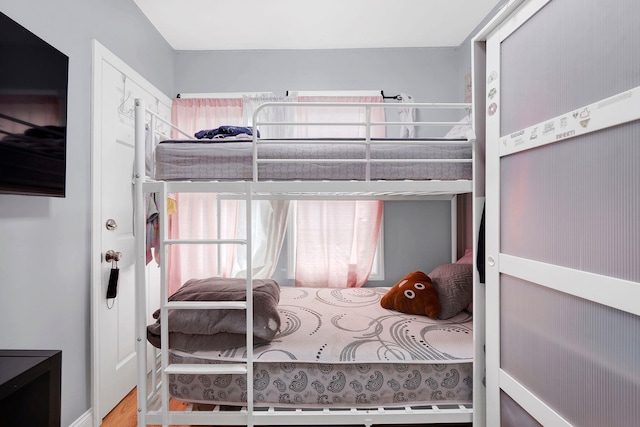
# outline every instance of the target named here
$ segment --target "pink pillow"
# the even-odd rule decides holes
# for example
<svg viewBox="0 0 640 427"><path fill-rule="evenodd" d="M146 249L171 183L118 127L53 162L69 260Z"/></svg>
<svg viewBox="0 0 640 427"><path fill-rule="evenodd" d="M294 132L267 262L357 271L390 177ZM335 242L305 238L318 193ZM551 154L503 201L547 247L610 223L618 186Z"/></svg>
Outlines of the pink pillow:
<svg viewBox="0 0 640 427"><path fill-rule="evenodd" d="M456 261L456 263L465 264L473 264L473 258L472 249L466 249L464 254L460 259Z"/></svg>

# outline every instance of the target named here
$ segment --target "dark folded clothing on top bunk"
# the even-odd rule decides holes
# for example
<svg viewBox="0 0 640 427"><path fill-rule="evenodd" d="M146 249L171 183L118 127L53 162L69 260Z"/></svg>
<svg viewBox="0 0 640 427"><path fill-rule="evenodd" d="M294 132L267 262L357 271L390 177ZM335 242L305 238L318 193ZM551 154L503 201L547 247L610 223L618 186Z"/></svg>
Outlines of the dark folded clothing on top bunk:
<svg viewBox="0 0 640 427"><path fill-rule="evenodd" d="M207 129L196 132L194 136L198 139L221 139L229 137L236 137L242 135L251 136L253 135L253 131L252 127L246 127L225 125L217 128L211 129ZM258 130L257 137L261 136L260 135Z"/></svg>
<svg viewBox="0 0 640 427"><path fill-rule="evenodd" d="M181 309L169 311L169 348L177 350L191 351L204 350L219 350L241 346L246 343L246 319L245 310L231 309ZM274 280L268 279L260 280L256 278L253 282L253 298L254 310L253 327L254 343L258 344L271 341L280 330L281 320L277 309L280 297L280 288ZM246 301L246 279L224 278L190 279L168 299L170 301ZM156 347L161 348L160 309L152 315L157 321L147 327L147 340Z"/></svg>

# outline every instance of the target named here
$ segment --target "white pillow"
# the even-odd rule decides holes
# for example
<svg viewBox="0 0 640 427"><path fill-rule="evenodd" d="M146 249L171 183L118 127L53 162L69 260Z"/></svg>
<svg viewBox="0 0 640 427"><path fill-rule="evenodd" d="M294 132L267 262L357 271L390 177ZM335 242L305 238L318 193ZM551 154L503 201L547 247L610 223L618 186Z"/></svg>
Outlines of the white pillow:
<svg viewBox="0 0 640 427"><path fill-rule="evenodd" d="M471 128L471 126L467 124L471 121L470 115L466 115L464 118L459 121L459 123L464 123L466 124L455 125L445 136L445 138L456 139L466 139L467 133Z"/></svg>

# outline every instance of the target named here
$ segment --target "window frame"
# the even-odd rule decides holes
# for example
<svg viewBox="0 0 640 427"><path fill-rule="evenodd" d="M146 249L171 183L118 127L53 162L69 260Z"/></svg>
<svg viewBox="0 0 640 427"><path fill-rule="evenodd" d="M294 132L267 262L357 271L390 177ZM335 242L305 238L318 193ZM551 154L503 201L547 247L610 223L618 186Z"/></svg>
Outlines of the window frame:
<svg viewBox="0 0 640 427"><path fill-rule="evenodd" d="M296 227L296 200L292 200L290 204L286 234L287 248L287 279L295 280L295 263L296 245L296 236L297 232ZM384 202L382 212L376 252L370 275L367 281L385 281L384 258Z"/></svg>

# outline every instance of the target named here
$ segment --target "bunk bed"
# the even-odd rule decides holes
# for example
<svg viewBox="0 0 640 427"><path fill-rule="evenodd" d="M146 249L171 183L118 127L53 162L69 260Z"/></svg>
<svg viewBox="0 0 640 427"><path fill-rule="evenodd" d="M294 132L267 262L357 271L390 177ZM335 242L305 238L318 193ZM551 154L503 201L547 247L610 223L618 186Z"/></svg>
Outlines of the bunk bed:
<svg viewBox="0 0 640 427"><path fill-rule="evenodd" d="M166 262L160 266L160 307L155 314L157 325L148 324L145 267L146 251L144 238L136 238L136 276L139 424L258 425L353 425L429 423L471 423L473 414L473 317L467 310L445 320L395 312L381 307L380 301L390 288L289 288L251 278L251 257L247 257L247 278L222 281L242 289L242 296L211 298L206 301L168 296ZM171 244L240 244L251 254L251 235L244 241L167 240L166 202L168 193L207 192L247 201L246 226L251 229L251 201L268 198L302 199L307 198L384 200L446 198L473 192L472 174L475 136L469 125L461 135L445 136L446 131L461 124L456 120L413 122L371 121L371 108L399 108L400 104L350 103L264 103L254 113L252 135L225 142L197 140L145 108L144 102L136 99L135 226L137 236L145 236L144 194L157 193L162 252ZM261 111L270 108L366 108L366 120L351 124L366 129L364 138L262 138L259 130L272 125L300 126L300 122L269 122L261 120ZM178 342L168 326L178 313L188 313L192 320L197 313L241 313L240 344L222 349L182 345L182 349L162 344ZM444 130L430 132L441 135L410 139L370 137L374 126L392 127L401 125L422 126ZM159 121L173 128L173 138L154 147L150 157L145 151L146 129L155 129ZM263 340L254 329L260 313L274 313L271 319L278 318L278 333ZM150 326L159 349L159 367L148 384L147 357ZM470 104L415 104L408 105L418 109L466 112ZM168 410L170 397L192 402L201 410L174 412ZM321 329L328 329L318 346L309 346ZM341 126L346 123L305 123L301 126ZM340 330L347 331L347 337L338 336ZM146 160L151 159L152 166L147 170Z"/></svg>

